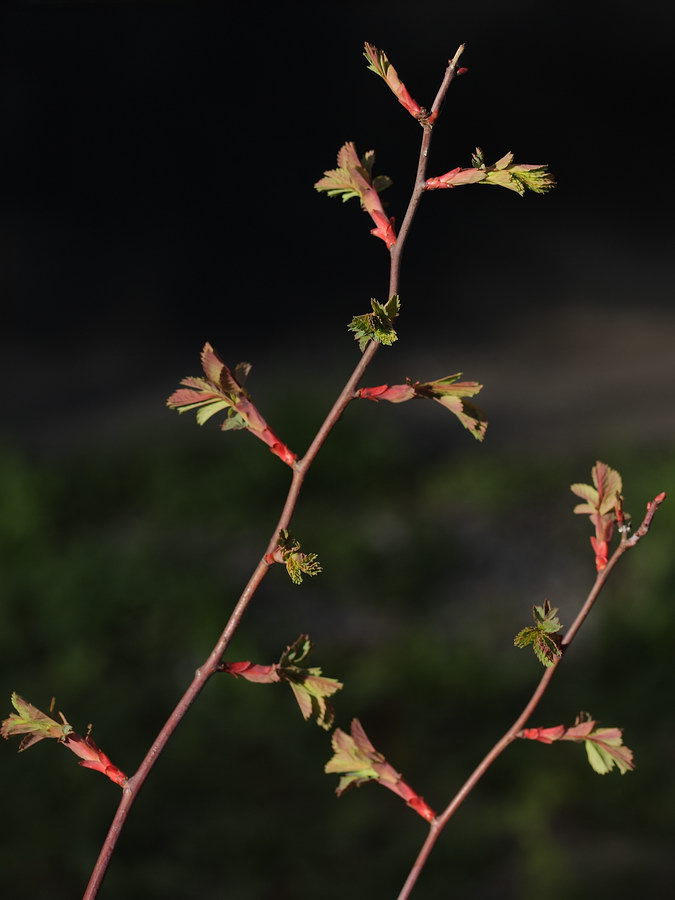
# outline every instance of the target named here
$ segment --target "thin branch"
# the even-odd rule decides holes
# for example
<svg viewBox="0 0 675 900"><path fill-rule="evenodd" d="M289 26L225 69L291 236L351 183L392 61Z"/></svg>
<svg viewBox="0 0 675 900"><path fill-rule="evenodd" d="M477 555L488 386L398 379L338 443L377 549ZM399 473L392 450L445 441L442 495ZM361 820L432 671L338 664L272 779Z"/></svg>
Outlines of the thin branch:
<svg viewBox="0 0 675 900"><path fill-rule="evenodd" d="M391 250L391 265L390 274L389 297L398 292L400 263L405 242L425 188L426 173L433 126L427 121L420 122L424 130L413 191L395 243ZM450 86L456 75L457 69L457 63L464 49L463 43L458 49L446 68L442 82L433 103L431 112L437 116Z"/></svg>
<svg viewBox="0 0 675 900"><path fill-rule="evenodd" d="M553 665L545 671L533 693L516 720L495 744L470 775L442 813L430 825L430 830L399 894L397 900L407 900L417 881L440 834L460 806L493 763L517 737L538 705L545 693L564 656L564 651L563 656L557 657ZM647 504L647 511L643 522L631 538L624 537L603 571L599 572L587 597L561 643L563 651L568 648L593 606L617 562L626 551L637 544L648 532L657 509L666 497L664 492Z"/></svg>
<svg viewBox="0 0 675 900"><path fill-rule="evenodd" d="M82 900L95 900L99 891L130 810L149 774L170 738L209 679L217 672L218 666L248 606L270 567L265 560L265 555L273 552L277 545L279 532L289 526L295 510L306 474L326 439L355 395L357 385L380 345L371 340L316 434L303 458L295 462L293 477L281 514L263 555L232 612L222 633L206 661L196 670L194 678L160 731L136 772L125 785L122 797L90 877ZM429 144L431 139L431 126L427 123L424 128L415 184L397 240L391 251L389 287L389 297L398 292L400 262L403 246L423 192ZM463 48L460 48L448 67L432 109L438 109L456 72L456 63Z"/></svg>

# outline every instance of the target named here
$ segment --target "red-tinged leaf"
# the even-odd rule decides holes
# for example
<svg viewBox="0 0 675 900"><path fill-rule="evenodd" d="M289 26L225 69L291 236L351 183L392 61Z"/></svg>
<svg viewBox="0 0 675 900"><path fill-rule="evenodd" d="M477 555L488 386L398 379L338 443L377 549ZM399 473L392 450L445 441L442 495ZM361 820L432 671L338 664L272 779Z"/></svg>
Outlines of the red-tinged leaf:
<svg viewBox="0 0 675 900"><path fill-rule="evenodd" d="M472 433L477 440L482 441L485 436L488 424L486 417L481 410L474 405L458 397L443 396L434 398L437 402L449 409L459 420L464 427Z"/></svg>
<svg viewBox="0 0 675 900"><path fill-rule="evenodd" d="M272 453L278 457L289 466L293 467L297 459L297 455L290 450L287 446L276 439L272 444L269 445Z"/></svg>
<svg viewBox="0 0 675 900"><path fill-rule="evenodd" d="M456 167L443 175L429 178L425 183L425 189L428 190L451 188L468 184L478 183L485 180L487 176L487 172L474 168L464 168Z"/></svg>
<svg viewBox="0 0 675 900"><path fill-rule="evenodd" d="M585 740L596 726L596 721L590 718L586 718L582 715L578 716L574 726L564 730L563 739L574 741Z"/></svg>
<svg viewBox="0 0 675 900"><path fill-rule="evenodd" d="M72 727L64 718L61 724L50 717L15 693L10 698L16 712L3 721L0 730L0 734L4 739L17 735L24 735L18 749L22 751L42 740L48 738L62 740L73 731Z"/></svg>
<svg viewBox="0 0 675 900"><path fill-rule="evenodd" d="M167 406L176 409L181 413L208 404L215 402L219 402L223 400L222 395L209 391L197 391L183 388L176 391L167 399Z"/></svg>
<svg viewBox="0 0 675 900"><path fill-rule="evenodd" d="M394 228L395 218L388 218L384 212L378 209L374 209L370 214L377 228L371 229L370 233L384 241L389 250L396 244L396 234Z"/></svg>
<svg viewBox="0 0 675 900"><path fill-rule="evenodd" d="M590 733L585 742L589 762L594 770L599 774L607 774L616 766L621 774L634 770L635 766L632 751L623 744L622 730L617 728L600 728Z"/></svg>
<svg viewBox="0 0 675 900"><path fill-rule="evenodd" d="M527 729L523 729L518 736L524 739L537 741L546 744L550 744L560 739L565 734L565 726L561 725L547 728L540 727Z"/></svg>
<svg viewBox="0 0 675 900"><path fill-rule="evenodd" d="M615 767L623 774L634 769L633 754L631 750L623 745L622 729L604 727L596 728L596 722L586 713L582 713L577 718L573 727L558 726L547 728L539 728L525 729L519 733L517 737L538 741L549 744L561 740L584 743L590 765L598 774L606 774Z"/></svg>
<svg viewBox="0 0 675 900"><path fill-rule="evenodd" d="M210 343L206 342L202 350L200 356L204 373L209 381L215 385L220 385L220 377L224 367L224 364L215 351Z"/></svg>
<svg viewBox="0 0 675 900"><path fill-rule="evenodd" d="M608 514L614 510L617 498L621 494L622 488L622 479L619 473L611 468L601 461L597 461L592 470L593 481L597 489L599 499L598 508L598 512L602 515Z"/></svg>
<svg viewBox="0 0 675 900"><path fill-rule="evenodd" d="M603 571L606 567L608 563L609 549L608 542L603 540L598 540L591 535L590 540L595 555L596 569L598 572Z"/></svg>
<svg viewBox="0 0 675 900"><path fill-rule="evenodd" d="M405 86L401 81L396 71L390 62L385 52L369 43L364 44L364 55L369 64L368 69L383 78L398 100L411 115L418 119L426 117L426 111L413 99Z"/></svg>
<svg viewBox="0 0 675 900"><path fill-rule="evenodd" d="M479 393L484 386L478 382L470 381L461 382L456 379L461 378L461 372L455 375L449 376L435 381L423 383L418 383L414 386L419 393L428 392L433 396L438 398L446 396L465 397L472 397Z"/></svg>
<svg viewBox="0 0 675 900"><path fill-rule="evenodd" d="M599 497L597 489L587 484L576 483L569 486L571 491L577 496L587 501L583 506L579 505L575 508L574 512L586 512L587 508L589 513L593 513L597 510L599 503Z"/></svg>
<svg viewBox="0 0 675 900"><path fill-rule="evenodd" d="M331 705L326 702L326 698L331 696L343 687L342 683L335 679L321 676L321 668L308 669L307 674L293 666L293 670L287 668L282 670L283 678L289 682L304 719L315 718L318 725L326 730L331 729L334 719L334 713Z"/></svg>
<svg viewBox="0 0 675 900"><path fill-rule="evenodd" d="M201 353L201 361L206 378L187 377L180 383L186 386L174 392L167 400L167 405L181 412L195 410L198 424L202 425L216 414L226 410L227 414L221 426L222 430L246 429L267 444L272 453L292 467L297 458L271 430L250 399L248 394L215 352L210 344L206 342ZM247 376L251 367L249 363L239 363L235 370L241 380Z"/></svg>
<svg viewBox="0 0 675 900"><path fill-rule="evenodd" d="M407 801L407 805L417 812L422 818L431 823L436 817L436 813L426 802L423 797L416 795Z"/></svg>
<svg viewBox="0 0 675 900"><path fill-rule="evenodd" d="M122 771L110 761L106 754L101 751L89 734L84 737L72 732L63 742L65 747L81 758L79 764L83 767L98 771L123 788L128 779Z"/></svg>
<svg viewBox="0 0 675 900"><path fill-rule="evenodd" d="M390 185L390 179L380 177L373 180L372 169L374 158L374 151L368 151L363 159L359 159L354 143L347 141L340 150L337 157L338 169L326 171L323 177L314 186L317 191L324 191L330 196L342 196L343 201L353 198L358 198L362 207L372 218L377 227L370 233L383 239L390 249L396 239L393 227L393 220L386 216L378 191Z"/></svg>
<svg viewBox="0 0 675 900"><path fill-rule="evenodd" d="M278 664L264 665L253 664L247 661L229 663L224 662L219 665L219 670L223 672L234 676L243 678L248 681L255 683L278 683L281 679L278 671L279 667Z"/></svg>
<svg viewBox="0 0 675 900"><path fill-rule="evenodd" d="M392 403L398 403L407 401L416 397L416 393L413 387L409 384L404 384L400 385L382 385L370 388L361 388L355 394L360 398L374 401L385 400Z"/></svg>
<svg viewBox="0 0 675 900"><path fill-rule="evenodd" d="M351 726L351 736L337 728L333 733L332 740L334 755L325 766L325 772L342 774L336 793L340 796L350 785L358 786L364 782L374 780L395 793L405 801L407 805L428 821L435 819L435 813L415 791L404 781L400 775L373 746L358 720L354 719Z"/></svg>

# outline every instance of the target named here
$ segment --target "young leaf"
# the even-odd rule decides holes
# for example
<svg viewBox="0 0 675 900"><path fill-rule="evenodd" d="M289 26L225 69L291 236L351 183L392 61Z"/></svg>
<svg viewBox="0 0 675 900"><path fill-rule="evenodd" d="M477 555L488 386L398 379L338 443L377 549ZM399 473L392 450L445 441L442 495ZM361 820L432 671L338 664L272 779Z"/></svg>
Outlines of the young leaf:
<svg viewBox="0 0 675 900"><path fill-rule="evenodd" d="M443 175L427 179L425 189L430 190L448 188L474 183L496 184L523 195L527 191L544 194L555 186L555 180L546 165L513 164L513 154L509 152L493 165L486 167L482 150L478 147L472 157L472 166L468 168L454 168Z"/></svg>
<svg viewBox="0 0 675 900"><path fill-rule="evenodd" d="M545 600L543 606L533 606L533 612L534 626L529 626L521 630L514 638L514 645L519 648L531 645L538 660L546 667L551 667L562 654L557 633L561 630L562 626L557 616L558 609L551 607L549 601Z"/></svg>
<svg viewBox="0 0 675 900"><path fill-rule="evenodd" d="M332 737L333 756L325 766L325 772L342 775L335 793L339 796L352 785L359 786L367 781L376 781L402 798L408 805L429 822L435 818L435 813L417 793L403 780L401 776L373 746L358 720L354 719L351 726L351 736L338 728L334 731Z"/></svg>
<svg viewBox="0 0 675 900"><path fill-rule="evenodd" d="M371 388L361 388L356 393L357 397L374 401L385 400L395 403L405 402L410 399L426 398L435 400L454 414L476 439L482 441L487 429L487 419L481 411L466 399L475 395L482 389L482 385L476 382L458 382L461 372L430 382L413 382L408 378L406 384L392 385L383 385Z"/></svg>
<svg viewBox="0 0 675 900"><path fill-rule="evenodd" d="M223 661L218 667L219 671L256 683L277 683L283 680L290 685L304 719L314 718L319 726L327 730L331 729L334 718L333 709L326 699L342 688L343 684L336 679L323 676L320 667L305 668L298 665L308 654L313 646L307 635L300 635L293 644L289 645L282 654L278 663L267 665L256 665L248 661L227 663Z"/></svg>
<svg viewBox="0 0 675 900"><path fill-rule="evenodd" d="M606 774L616 767L621 774L634 770L633 752L623 744L622 730L618 728L596 727L596 722L586 713L582 713L576 718L574 726L567 728L563 725L547 728L535 728L525 729L518 734L520 738L538 741L547 744L560 740L584 742L590 766L599 774Z"/></svg>
<svg viewBox="0 0 675 900"><path fill-rule="evenodd" d="M302 668L298 665L309 653L312 647L312 643L307 635L300 635L293 644L287 647L279 662L279 675L289 683L305 720L314 717L318 725L326 730L331 729L334 719L334 712L331 705L326 702L326 698L331 696L344 686L336 679L323 676L320 667Z"/></svg>
<svg viewBox="0 0 675 900"><path fill-rule="evenodd" d="M372 312L359 316L354 317L348 327L349 330L354 332L355 338L359 343L359 349L363 351L371 339L390 347L397 339L397 334L393 327L393 323L400 313L400 301L398 295L394 294L386 304L380 304L376 299L371 299Z"/></svg>
<svg viewBox="0 0 675 900"><path fill-rule="evenodd" d="M597 572L606 569L609 556L609 544L611 540L615 522L619 522L620 530L626 531L631 517L623 511L622 482L620 473L598 460L592 470L593 485L575 483L570 486L573 493L586 502L574 506L574 514L588 514L596 534L589 539L594 552Z"/></svg>
<svg viewBox="0 0 675 900"><path fill-rule="evenodd" d="M364 56L369 63L368 69L383 78L398 100L410 114L418 120L427 118L428 112L422 107L412 98L404 84L400 80L396 71L390 62L385 52L380 50L370 43L364 43Z"/></svg>
<svg viewBox="0 0 675 900"><path fill-rule="evenodd" d="M370 233L384 241L388 249L394 246L396 239L394 228L394 220L387 217L378 194L392 183L389 178L381 176L373 179L372 170L374 159L374 151L369 151L360 160L353 142L346 142L340 150L337 159L338 168L324 172L324 176L314 186L317 191L326 192L328 196L342 196L343 202L352 198L358 198L362 207L371 217L376 226Z"/></svg>
<svg viewBox="0 0 675 900"><path fill-rule="evenodd" d="M99 771L115 783L122 787L127 783L127 776L111 762L107 756L99 749L91 737L89 732L83 737L75 732L61 712L62 723L57 722L13 692L11 700L16 711L3 721L0 730L0 735L6 739L13 735L23 734L24 736L19 746L19 752L46 738L51 738L56 740L79 757L81 766Z"/></svg>
<svg viewBox="0 0 675 900"><path fill-rule="evenodd" d="M227 430L246 429L269 446L270 451L292 468L297 458L278 438L272 431L251 401L250 396L242 385L251 368L249 363L240 363L236 366L234 375L218 356L210 344L206 343L202 349L201 360L205 377L186 377L180 382L184 387L174 392L166 401L169 408L177 409L180 413L196 409L197 423L202 425L218 412L226 411L227 415L220 429Z"/></svg>
<svg viewBox="0 0 675 900"><path fill-rule="evenodd" d="M19 746L20 752L28 748L43 739L50 738L62 741L74 730L64 718L62 724L56 721L26 701L16 693L12 693L11 701L16 711L3 721L0 728L0 734L4 739L20 734L24 735Z"/></svg>
<svg viewBox="0 0 675 900"><path fill-rule="evenodd" d="M300 543L292 537L285 528L279 534L279 540L276 550L265 557L269 565L275 562L284 564L291 579L294 584L302 584L303 574L313 577L321 572L322 568L318 561L317 554L313 553L307 554L301 551Z"/></svg>

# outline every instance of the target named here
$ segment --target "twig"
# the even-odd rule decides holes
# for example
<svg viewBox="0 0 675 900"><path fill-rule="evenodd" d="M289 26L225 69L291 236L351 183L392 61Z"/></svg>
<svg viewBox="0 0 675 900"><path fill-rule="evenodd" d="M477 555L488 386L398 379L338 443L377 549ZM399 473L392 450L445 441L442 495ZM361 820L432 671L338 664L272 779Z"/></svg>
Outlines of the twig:
<svg viewBox="0 0 675 900"><path fill-rule="evenodd" d="M97 897L120 835L132 806L155 763L172 735L197 697L218 668L220 662L251 600L269 569L264 556L275 551L280 530L288 528L295 510L305 477L317 454L344 411L354 397L356 386L378 349L379 343L371 340L303 457L295 463L293 477L280 517L262 557L240 597L221 635L205 662L196 670L194 678L160 731L136 772L125 785L122 797L90 877L82 900L93 900ZM424 127L415 184L397 240L390 252L389 298L398 292L400 262L404 244L422 195L432 130L428 122ZM461 47L447 68L432 109L438 110L456 73L456 64L463 47Z"/></svg>
<svg viewBox="0 0 675 900"><path fill-rule="evenodd" d="M556 658L552 666L546 669L533 693L516 720L480 762L441 814L430 823L430 830L399 894L397 900L406 900L410 895L440 834L457 810L489 768L502 753L517 737L540 702L563 658L565 650L569 647L607 581L611 572L623 554L648 533L655 513L667 495L662 493L647 505L647 511L643 521L632 537L627 538L625 534L604 570L599 572L591 590L561 642L562 656Z"/></svg>

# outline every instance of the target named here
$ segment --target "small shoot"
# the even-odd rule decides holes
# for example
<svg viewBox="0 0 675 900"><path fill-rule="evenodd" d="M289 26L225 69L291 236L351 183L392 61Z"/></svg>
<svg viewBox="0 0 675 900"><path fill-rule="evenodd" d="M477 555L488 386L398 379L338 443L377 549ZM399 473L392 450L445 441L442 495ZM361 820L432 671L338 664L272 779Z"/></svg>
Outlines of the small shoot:
<svg viewBox="0 0 675 900"><path fill-rule="evenodd" d="M562 654L559 633L562 627L557 615L558 609L551 607L549 601L545 600L543 606L533 606L533 617L535 625L523 628L514 638L514 645L520 649L531 645L538 660L546 667L552 667Z"/></svg>
<svg viewBox="0 0 675 900"><path fill-rule="evenodd" d="M383 79L401 104L417 121L424 122L428 117L428 111L414 100L405 86L399 78L398 74L390 62L385 52L366 42L364 46L364 56L368 63L368 69Z"/></svg>
<svg viewBox="0 0 675 900"><path fill-rule="evenodd" d="M278 663L267 665L257 665L248 661L228 663L224 662L219 665L219 671L256 683L270 683L287 682L290 686L303 716L306 721L312 717L323 730L330 730L334 720L334 710L326 700L344 686L336 679L323 676L320 667L303 667L299 665L308 655L312 648L312 643L307 635L300 635L295 642L286 648Z"/></svg>
<svg viewBox="0 0 675 900"><path fill-rule="evenodd" d="M472 166L468 168L454 168L443 175L426 179L425 190L446 189L472 183L495 184L516 192L522 196L528 191L541 194L548 192L555 187L555 179L546 165L519 164L513 162L513 153L509 152L490 167L485 164L482 148L476 148L476 152L472 155Z"/></svg>
<svg viewBox="0 0 675 900"><path fill-rule="evenodd" d="M354 332L354 338L359 342L359 349L363 352L370 341L376 341L386 346L391 346L398 338L393 324L400 311L400 300L398 295L394 294L386 304L380 304L375 298L371 299L372 312L354 317L348 327L350 331Z"/></svg>
<svg viewBox="0 0 675 900"><path fill-rule="evenodd" d="M167 406L181 413L195 410L198 424L202 425L215 414L225 411L227 416L221 426L222 431L245 429L264 442L273 454L292 467L297 457L272 431L251 401L249 394L242 385L251 368L248 363L239 363L233 372L223 363L210 344L206 343L200 353L204 377L186 377L179 383L186 387L177 390L167 400Z"/></svg>
<svg viewBox="0 0 675 900"><path fill-rule="evenodd" d="M590 538L595 557L596 569L599 573L607 567L609 555L609 545L613 533L616 522L624 536L629 528L630 516L623 511L622 480L620 473L598 460L591 473L593 485L575 483L570 486L571 491L585 502L575 505L574 514L588 514L596 534Z"/></svg>
<svg viewBox="0 0 675 900"><path fill-rule="evenodd" d="M301 551L301 544L291 536L287 529L282 529L279 534L277 549L264 557L267 564L281 563L285 566L292 582L299 585L303 580L303 575L314 577L323 571L316 553L305 553Z"/></svg>
<svg viewBox="0 0 675 900"><path fill-rule="evenodd" d="M371 230L371 234L383 240L390 251L397 239L394 229L394 220L387 217L378 193L391 185L391 180L385 176L373 177L372 171L375 157L374 151L367 151L363 158L359 157L353 142L346 142L338 152L337 161L338 168L324 172L324 176L314 186L317 191L326 192L328 196L341 196L344 202L354 197L359 199L361 206L370 216L376 227Z"/></svg>
<svg viewBox="0 0 675 900"><path fill-rule="evenodd" d="M58 722L50 717L15 693L11 697L11 701L16 711L3 721L0 727L0 735L7 740L10 736L23 735L19 748L21 752L41 740L49 738L56 740L80 758L80 765L100 772L122 788L127 782L127 776L111 762L109 758L97 747L90 734L91 725L84 737L76 733L63 714L58 713L62 721Z"/></svg>
<svg viewBox="0 0 675 900"><path fill-rule="evenodd" d="M403 384L361 388L356 393L357 397L377 402L383 400L394 403L399 403L414 399L433 399L454 414L465 428L480 442L484 439L488 423L484 413L467 399L479 393L483 386L476 382L459 382L462 372L433 381L427 382L413 382L409 379Z"/></svg>
<svg viewBox="0 0 675 900"><path fill-rule="evenodd" d="M592 719L588 713L581 713L576 718L574 726L567 728L563 725L546 728L535 728L525 729L520 732L517 737L549 744L561 740L584 742L589 764L597 774L607 774L615 768L622 774L635 769L632 751L623 744L623 730L615 727L596 727L596 721Z"/></svg>
<svg viewBox="0 0 675 900"><path fill-rule="evenodd" d="M351 736L337 727L332 736L333 756L325 766L325 772L329 774L333 773L342 775L335 793L340 796L351 786L358 786L369 781L375 781L395 793L428 822L432 822L435 818L436 814L416 792L405 782L401 776L372 745L358 719L353 719L351 726Z"/></svg>

